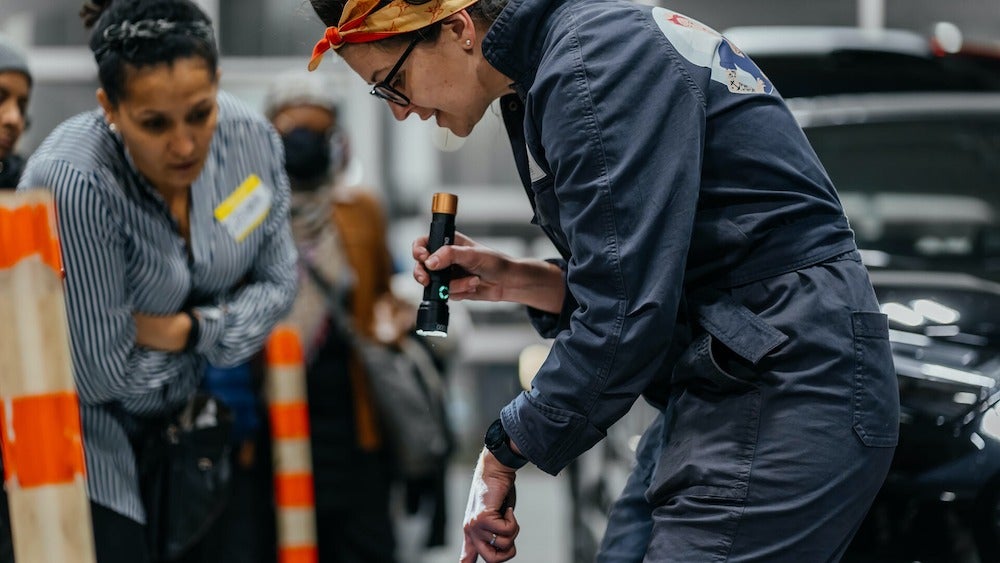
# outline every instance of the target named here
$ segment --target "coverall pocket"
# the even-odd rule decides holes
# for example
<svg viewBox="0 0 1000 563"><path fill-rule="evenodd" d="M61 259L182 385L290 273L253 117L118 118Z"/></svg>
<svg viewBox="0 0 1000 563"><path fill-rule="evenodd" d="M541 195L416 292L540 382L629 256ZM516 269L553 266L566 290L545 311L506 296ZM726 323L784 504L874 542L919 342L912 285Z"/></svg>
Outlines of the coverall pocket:
<svg viewBox="0 0 1000 563"><path fill-rule="evenodd" d="M723 394L742 393L752 390L756 387L756 374L747 363L719 342L709 332L704 332L694 340L678 361L673 371L672 384L676 386L685 386L695 394Z"/></svg>
<svg viewBox="0 0 1000 563"><path fill-rule="evenodd" d="M852 319L854 338L855 366L852 408L854 430L864 444L870 447L893 447L897 445L899 428L899 400L898 383L894 368L888 334L887 318L884 314L872 312L853 312Z"/></svg>
<svg viewBox="0 0 1000 563"><path fill-rule="evenodd" d="M761 360L788 340L787 336L766 322L726 293L717 290L700 294L705 300L693 299L693 306L697 323L703 330L680 357L673 371L672 380L673 385L685 385L694 391L713 394L740 393L755 389L760 384Z"/></svg>
<svg viewBox="0 0 1000 563"><path fill-rule="evenodd" d="M717 364L712 352L714 339L708 332L697 336L678 361L673 373L672 415L668 419L667 441L659 457L656 470L646 496L654 502L679 495L741 503L747 496L750 471L756 448L761 395L757 382L725 371Z"/></svg>

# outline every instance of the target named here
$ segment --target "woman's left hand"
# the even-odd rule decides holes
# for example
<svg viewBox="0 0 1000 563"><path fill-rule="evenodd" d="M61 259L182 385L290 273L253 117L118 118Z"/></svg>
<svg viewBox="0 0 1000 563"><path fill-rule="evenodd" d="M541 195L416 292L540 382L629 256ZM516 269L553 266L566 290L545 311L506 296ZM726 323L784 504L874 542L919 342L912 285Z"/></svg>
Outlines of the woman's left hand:
<svg viewBox="0 0 1000 563"><path fill-rule="evenodd" d="M187 314L183 313L163 316L155 316L135 312L133 316L136 326L136 345L167 352L180 352L184 350L191 327L191 321Z"/></svg>
<svg viewBox="0 0 1000 563"><path fill-rule="evenodd" d="M486 563L496 563L512 559L516 554L515 539L519 532L519 525L514 515L514 506L515 492L514 483L516 471L500 463L485 447L479 458L473 477L464 520L464 538L459 563L475 563L480 555Z"/></svg>

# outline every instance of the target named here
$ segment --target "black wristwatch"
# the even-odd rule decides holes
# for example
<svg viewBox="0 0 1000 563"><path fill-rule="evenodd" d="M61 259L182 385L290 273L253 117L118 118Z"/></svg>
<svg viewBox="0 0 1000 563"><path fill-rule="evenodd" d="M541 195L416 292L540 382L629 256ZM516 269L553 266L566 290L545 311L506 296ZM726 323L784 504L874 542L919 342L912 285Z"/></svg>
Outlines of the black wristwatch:
<svg viewBox="0 0 1000 563"><path fill-rule="evenodd" d="M526 464L528 460L511 449L509 437L503 427L499 418L490 425L486 432L484 441L487 449L504 465L513 469L518 469Z"/></svg>
<svg viewBox="0 0 1000 563"><path fill-rule="evenodd" d="M200 320L191 309L185 309L181 312L185 314L189 317L191 323L191 327L185 344L184 351L189 352L193 351L199 342L201 323L200 325Z"/></svg>

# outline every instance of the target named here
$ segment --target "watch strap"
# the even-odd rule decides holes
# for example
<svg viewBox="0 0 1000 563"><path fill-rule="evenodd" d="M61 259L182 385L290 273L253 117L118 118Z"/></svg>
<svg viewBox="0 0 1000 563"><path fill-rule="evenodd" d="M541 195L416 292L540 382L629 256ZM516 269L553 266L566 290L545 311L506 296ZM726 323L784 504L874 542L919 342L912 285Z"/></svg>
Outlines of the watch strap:
<svg viewBox="0 0 1000 563"><path fill-rule="evenodd" d="M182 312L189 317L191 324L187 337L184 349L185 352L189 352L194 351L199 341L200 329L201 328L199 318L195 315L193 311L189 309L182 310Z"/></svg>
<svg viewBox="0 0 1000 563"><path fill-rule="evenodd" d="M213 305L192 307L191 312L198 320L198 333L193 350L203 354L210 354L216 348L226 329L226 316L224 307Z"/></svg>
<svg viewBox="0 0 1000 563"><path fill-rule="evenodd" d="M489 450L497 459L502 464L513 469L518 469L527 464L528 460L524 457L514 452L510 445L510 438L497 420L494 424L499 427L501 439L493 443L487 443L486 445Z"/></svg>

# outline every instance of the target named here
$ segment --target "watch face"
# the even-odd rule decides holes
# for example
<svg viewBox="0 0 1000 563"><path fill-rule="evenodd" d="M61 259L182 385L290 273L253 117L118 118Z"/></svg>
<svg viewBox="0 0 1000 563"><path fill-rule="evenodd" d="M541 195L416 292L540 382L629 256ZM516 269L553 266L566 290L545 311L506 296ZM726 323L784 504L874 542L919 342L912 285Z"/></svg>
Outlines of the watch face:
<svg viewBox="0 0 1000 563"><path fill-rule="evenodd" d="M202 316L206 319L211 320L217 320L221 318L222 312L216 307L206 307L199 311Z"/></svg>
<svg viewBox="0 0 1000 563"><path fill-rule="evenodd" d="M487 448L492 451L501 446L506 438L506 434L499 419L491 424L486 433L485 438L485 444Z"/></svg>

